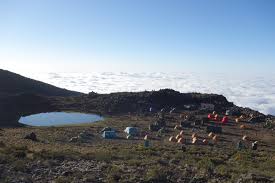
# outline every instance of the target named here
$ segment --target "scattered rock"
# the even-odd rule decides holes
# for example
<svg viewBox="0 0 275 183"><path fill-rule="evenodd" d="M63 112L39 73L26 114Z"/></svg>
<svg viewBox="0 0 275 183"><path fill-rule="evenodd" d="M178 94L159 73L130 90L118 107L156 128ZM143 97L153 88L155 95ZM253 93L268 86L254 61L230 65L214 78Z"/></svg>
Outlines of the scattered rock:
<svg viewBox="0 0 275 183"><path fill-rule="evenodd" d="M68 141L71 142L77 142L78 141L78 137L73 137Z"/></svg>
<svg viewBox="0 0 275 183"><path fill-rule="evenodd" d="M25 136L24 139L28 139L34 141L38 141L36 134L33 132L31 132L31 133Z"/></svg>
<svg viewBox="0 0 275 183"><path fill-rule="evenodd" d="M65 171L60 174L63 176L68 176L73 174L73 172L69 171Z"/></svg>
<svg viewBox="0 0 275 183"><path fill-rule="evenodd" d="M273 183L275 181L274 177L272 178L273 177L268 177L260 175L258 175L251 173L247 173L249 174L245 174L241 175L241 176L237 182L238 183L245 183L256 182L269 183Z"/></svg>
<svg viewBox="0 0 275 183"><path fill-rule="evenodd" d="M266 117L264 116L258 116L256 117L251 117L248 121L248 122L253 123L258 123L266 121Z"/></svg>
<svg viewBox="0 0 275 183"><path fill-rule="evenodd" d="M5 143L1 141L0 142L0 148L6 147Z"/></svg>
<svg viewBox="0 0 275 183"><path fill-rule="evenodd" d="M169 165L174 165L179 163L180 161L177 159L174 158L169 161Z"/></svg>

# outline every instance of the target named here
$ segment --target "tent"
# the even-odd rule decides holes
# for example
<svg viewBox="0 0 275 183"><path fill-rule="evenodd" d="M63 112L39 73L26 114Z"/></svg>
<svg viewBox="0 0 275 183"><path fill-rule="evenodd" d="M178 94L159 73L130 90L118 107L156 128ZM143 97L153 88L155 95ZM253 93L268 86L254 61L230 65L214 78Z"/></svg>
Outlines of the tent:
<svg viewBox="0 0 275 183"><path fill-rule="evenodd" d="M156 124L150 124L149 126L149 130L152 131L158 131L160 128L160 126Z"/></svg>
<svg viewBox="0 0 275 183"><path fill-rule="evenodd" d="M102 133L105 131L116 131L110 127L106 127L102 129L101 132Z"/></svg>
<svg viewBox="0 0 275 183"><path fill-rule="evenodd" d="M226 113L224 113L228 116L232 115L232 111L230 110L226 110Z"/></svg>
<svg viewBox="0 0 275 183"><path fill-rule="evenodd" d="M215 105L206 103L201 103L201 105L200 109L202 110L213 111L215 109Z"/></svg>
<svg viewBox="0 0 275 183"><path fill-rule="evenodd" d="M116 138L116 132L114 131L104 131L102 135L103 138L108 139L112 139Z"/></svg>
<svg viewBox="0 0 275 183"><path fill-rule="evenodd" d="M222 133L222 127L218 126L214 126L210 125L211 126L207 126L206 132L208 133L212 132L213 133Z"/></svg>
<svg viewBox="0 0 275 183"><path fill-rule="evenodd" d="M222 123L224 124L228 122L228 117L226 116L225 115L222 119Z"/></svg>
<svg viewBox="0 0 275 183"><path fill-rule="evenodd" d="M258 141L256 141L252 143L252 150L257 150L258 145L257 147L257 145Z"/></svg>
<svg viewBox="0 0 275 183"><path fill-rule="evenodd" d="M138 129L135 127L125 127L127 128L123 131L126 133L132 136L134 136L138 135Z"/></svg>
<svg viewBox="0 0 275 183"><path fill-rule="evenodd" d="M191 121L185 120L184 120L180 122L180 126L183 128L186 128L191 127Z"/></svg>

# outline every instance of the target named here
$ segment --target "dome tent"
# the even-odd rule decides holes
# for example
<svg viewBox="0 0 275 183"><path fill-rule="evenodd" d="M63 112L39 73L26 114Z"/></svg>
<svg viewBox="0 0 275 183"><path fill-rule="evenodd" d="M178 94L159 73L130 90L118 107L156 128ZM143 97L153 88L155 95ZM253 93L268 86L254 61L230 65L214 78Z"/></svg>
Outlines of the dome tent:
<svg viewBox="0 0 275 183"><path fill-rule="evenodd" d="M102 135L103 138L108 139L112 139L116 138L116 132L114 131L104 131Z"/></svg>
<svg viewBox="0 0 275 183"><path fill-rule="evenodd" d="M134 136L138 135L138 129L135 127L125 127L127 128L123 131L126 133L132 136Z"/></svg>

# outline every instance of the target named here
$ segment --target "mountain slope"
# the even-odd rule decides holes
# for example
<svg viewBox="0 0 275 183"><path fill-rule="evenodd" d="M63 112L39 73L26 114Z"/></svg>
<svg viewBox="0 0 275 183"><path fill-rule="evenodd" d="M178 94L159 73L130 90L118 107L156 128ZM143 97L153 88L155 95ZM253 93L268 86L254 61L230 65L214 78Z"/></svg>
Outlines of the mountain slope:
<svg viewBox="0 0 275 183"><path fill-rule="evenodd" d="M64 89L56 87L52 85L31 79L25 77L5 70L0 70L0 126L17 126L19 125L18 121L20 117L26 115L35 113L55 111L57 110L52 103L50 99L53 98L57 98L81 96L83 94L81 93Z"/></svg>
<svg viewBox="0 0 275 183"><path fill-rule="evenodd" d="M42 95L47 96L65 96L63 97L72 96L76 96L81 95L81 93L60 88L56 87L52 85L48 84L42 82L27 78L18 74L13 73L5 70L0 70L0 96L20 94L23 93L30 93Z"/></svg>

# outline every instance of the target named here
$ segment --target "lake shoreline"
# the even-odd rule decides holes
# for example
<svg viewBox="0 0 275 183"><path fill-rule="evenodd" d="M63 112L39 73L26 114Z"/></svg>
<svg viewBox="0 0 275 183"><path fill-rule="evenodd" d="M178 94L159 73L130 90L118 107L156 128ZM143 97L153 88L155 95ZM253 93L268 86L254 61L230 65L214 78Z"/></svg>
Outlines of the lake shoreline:
<svg viewBox="0 0 275 183"><path fill-rule="evenodd" d="M104 120L105 119L101 116L94 114L90 114L86 113L67 111L68 112L63 111L65 112L51 112L35 114L28 116L22 117L19 119L19 123L30 126L55 126L70 125L74 125L86 123L92 123Z"/></svg>

